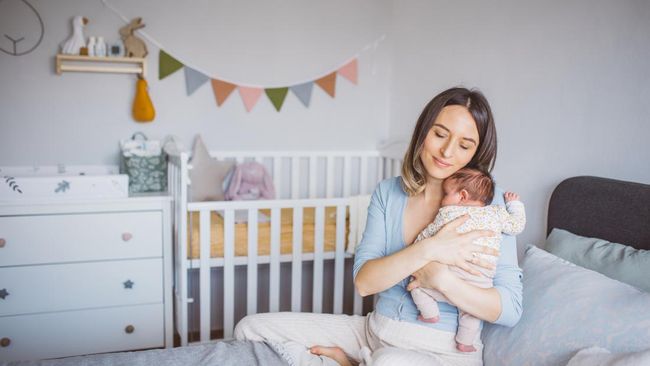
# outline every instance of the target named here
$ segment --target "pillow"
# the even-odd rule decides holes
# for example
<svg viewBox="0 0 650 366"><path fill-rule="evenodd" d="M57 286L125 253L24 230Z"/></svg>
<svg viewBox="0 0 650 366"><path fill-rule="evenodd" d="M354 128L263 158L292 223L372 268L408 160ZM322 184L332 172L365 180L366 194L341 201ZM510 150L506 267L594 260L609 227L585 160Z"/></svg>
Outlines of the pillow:
<svg viewBox="0 0 650 366"><path fill-rule="evenodd" d="M615 353L640 351L648 348L650 336L650 295L624 283L616 281L596 272L575 265L529 244L526 249L522 263L523 275L523 310L521 319L515 327L510 328L493 324L486 324L482 332L485 365L565 365L576 352L584 348L595 346L603 347Z"/></svg>
<svg viewBox="0 0 650 366"><path fill-rule="evenodd" d="M201 137L197 136L194 146L191 160L192 168L190 171L191 189L191 201L217 201L224 200L224 195L223 182L230 170L234 167L235 163L231 161L219 161L211 157Z"/></svg>
<svg viewBox="0 0 650 366"><path fill-rule="evenodd" d="M650 293L650 251L636 249L632 247L596 238L588 238L577 235L565 230L554 228L547 239L546 250L555 255L582 267L596 271L614 279L627 283Z"/></svg>
<svg viewBox="0 0 650 366"><path fill-rule="evenodd" d="M627 366L650 365L650 348L644 351L631 353L615 354L610 353L608 350L598 347L591 347L580 351L573 357L572 357L567 366Z"/></svg>

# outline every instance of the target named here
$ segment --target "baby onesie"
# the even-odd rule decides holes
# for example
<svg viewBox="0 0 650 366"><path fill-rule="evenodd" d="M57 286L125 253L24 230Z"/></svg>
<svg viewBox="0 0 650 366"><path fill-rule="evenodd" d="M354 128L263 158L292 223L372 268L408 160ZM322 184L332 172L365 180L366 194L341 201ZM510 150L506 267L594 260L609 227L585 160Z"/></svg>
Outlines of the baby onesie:
<svg viewBox="0 0 650 366"><path fill-rule="evenodd" d="M458 232L463 233L475 230L493 230L497 236L478 238L474 243L499 250L503 233L510 235L516 235L523 231L526 222L524 204L520 201L511 201L506 203L506 207L498 205L480 206L460 206L456 205L441 207L434 221L430 224L418 235L415 242L431 237L436 233L447 223L465 214L469 214L469 219L458 228ZM416 288L410 292L424 320L439 317L439 310L436 300L451 303L443 294L435 290L423 288ZM480 326L480 320L459 309L458 329L456 335L456 342L466 345L471 345L479 334ZM461 278L480 288L492 288L495 270L489 270L470 263L470 266L480 272L480 276L474 275L456 266L450 266L450 270ZM478 257L495 265L497 264L498 257L478 253Z"/></svg>

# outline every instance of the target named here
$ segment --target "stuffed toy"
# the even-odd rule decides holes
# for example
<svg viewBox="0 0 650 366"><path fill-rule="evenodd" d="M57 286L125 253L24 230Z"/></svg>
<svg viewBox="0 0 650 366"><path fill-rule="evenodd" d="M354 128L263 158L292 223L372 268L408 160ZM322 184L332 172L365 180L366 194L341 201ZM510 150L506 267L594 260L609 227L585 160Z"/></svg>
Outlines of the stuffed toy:
<svg viewBox="0 0 650 366"><path fill-rule="evenodd" d="M83 27L88 23L88 19L82 16L75 16L72 21L73 29L73 33L71 37L65 41L62 47L61 51L63 54L76 55L80 55L80 49L86 46L86 44L83 32Z"/></svg>
<svg viewBox="0 0 650 366"><path fill-rule="evenodd" d="M257 162L245 162L236 166L225 196L226 200L246 200L271 199L275 199L275 192L272 180L270 175L262 164Z"/></svg>
<svg viewBox="0 0 650 366"><path fill-rule="evenodd" d="M132 20L129 24L120 28L119 33L121 37L124 44L126 57L139 57L144 58L148 53L146 45L144 41L138 37L134 35L134 31L142 28L146 26L142 22L142 18L138 17Z"/></svg>

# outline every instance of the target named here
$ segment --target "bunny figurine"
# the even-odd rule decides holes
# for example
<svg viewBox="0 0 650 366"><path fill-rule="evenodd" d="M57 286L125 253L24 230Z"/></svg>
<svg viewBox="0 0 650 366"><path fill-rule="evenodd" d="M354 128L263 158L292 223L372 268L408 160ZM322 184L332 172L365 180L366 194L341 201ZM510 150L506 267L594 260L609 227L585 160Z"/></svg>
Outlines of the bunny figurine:
<svg viewBox="0 0 650 366"><path fill-rule="evenodd" d="M125 53L126 57L139 57L144 58L148 53L146 45L144 41L138 37L134 35L134 31L141 28L142 28L146 25L142 23L142 18L138 17L133 19L130 23L120 29L119 32L123 41L125 48Z"/></svg>
<svg viewBox="0 0 650 366"><path fill-rule="evenodd" d="M246 162L236 166L232 176L231 182L225 195L225 200L244 200L271 199L275 199L275 191L271 177L263 165L257 162Z"/></svg>

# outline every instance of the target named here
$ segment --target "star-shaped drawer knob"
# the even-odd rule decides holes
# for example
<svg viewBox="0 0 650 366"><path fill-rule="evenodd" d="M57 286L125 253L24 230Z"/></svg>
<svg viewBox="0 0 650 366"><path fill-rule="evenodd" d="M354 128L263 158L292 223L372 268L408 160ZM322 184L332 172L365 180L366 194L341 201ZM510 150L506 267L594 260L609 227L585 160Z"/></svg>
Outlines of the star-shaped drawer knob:
<svg viewBox="0 0 650 366"><path fill-rule="evenodd" d="M7 288L2 288L4 289L0 289L0 298L2 298L4 300L9 294L9 292L5 289Z"/></svg>
<svg viewBox="0 0 650 366"><path fill-rule="evenodd" d="M134 284L134 282L129 279L130 280L128 280L124 282L123 283L125 289L132 289Z"/></svg>

